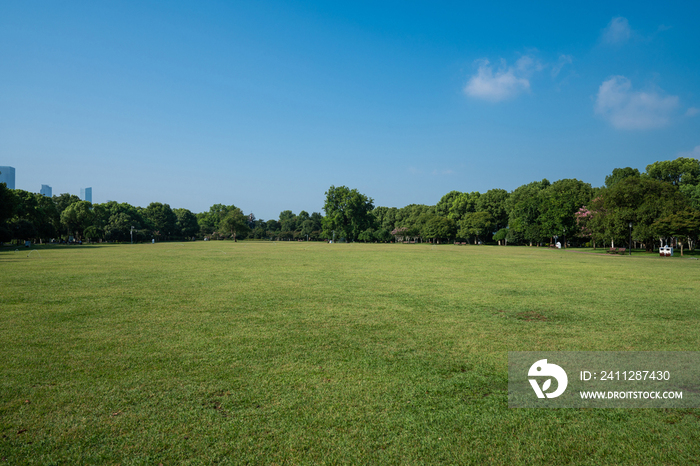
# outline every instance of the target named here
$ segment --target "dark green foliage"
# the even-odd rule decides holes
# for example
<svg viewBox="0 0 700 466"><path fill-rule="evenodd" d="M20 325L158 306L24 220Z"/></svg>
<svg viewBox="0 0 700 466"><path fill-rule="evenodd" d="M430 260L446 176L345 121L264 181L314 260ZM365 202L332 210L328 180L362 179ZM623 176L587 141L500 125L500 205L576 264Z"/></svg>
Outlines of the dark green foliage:
<svg viewBox="0 0 700 466"><path fill-rule="evenodd" d="M540 220L540 214L542 210L541 202L542 200L540 193L550 185L548 180L544 179L539 182L534 182L521 186L512 192L506 203L509 216L509 241L514 242L520 242L527 241L531 243L539 241L544 237Z"/></svg>
<svg viewBox="0 0 700 466"><path fill-rule="evenodd" d="M220 232L224 232L228 235L235 241L237 240L237 235L245 237L245 236L250 230L247 217L242 212L240 209L236 208L229 211L222 221L219 227Z"/></svg>
<svg viewBox="0 0 700 466"><path fill-rule="evenodd" d="M392 231L396 226L396 219L399 208L398 210L396 207L387 207L379 206L374 209L371 213L375 216L377 225L382 228L388 231Z"/></svg>
<svg viewBox="0 0 700 466"><path fill-rule="evenodd" d="M449 241L455 237L457 233L457 226L455 221L449 218L442 217L434 214L423 214L428 217L423 223L421 230L421 237L426 240L433 242Z"/></svg>
<svg viewBox="0 0 700 466"><path fill-rule="evenodd" d="M79 201L69 205L61 214L61 224L73 235L79 240L83 237L85 229L92 226L95 216L90 202L86 201Z"/></svg>
<svg viewBox="0 0 700 466"><path fill-rule="evenodd" d="M656 220L687 210L689 206L687 198L681 194L677 187L671 184L646 177L629 177L616 184L611 188L604 190L591 204L590 208L592 215L589 224L594 239L605 241L624 241L628 238L630 221L633 225L632 230L633 239L644 242L648 249L666 232L660 230Z"/></svg>
<svg viewBox="0 0 700 466"><path fill-rule="evenodd" d="M541 198L539 222L541 226L541 234L545 237L564 236L568 238L577 235L579 230L574 214L591 200L592 190L590 184L574 179L565 179L556 181L544 189L540 194Z"/></svg>
<svg viewBox="0 0 700 466"><path fill-rule="evenodd" d="M700 235L700 211L693 209L674 212L661 217L652 224L652 228L660 235L664 237L668 237L672 236L680 238L683 240L689 238L698 238Z"/></svg>
<svg viewBox="0 0 700 466"><path fill-rule="evenodd" d="M480 212L487 212L491 214L495 223L494 228L497 229L505 228L508 224L508 220L507 201L509 197L509 193L503 189L492 189L479 196L476 205L476 210Z"/></svg>
<svg viewBox="0 0 700 466"><path fill-rule="evenodd" d="M323 221L323 233L325 237L332 238L334 230L337 238L344 238L348 241L355 241L361 233L374 226L375 217L370 213L374 207L372 199L360 193L355 189L350 189L344 186L337 187L331 186L326 193L326 200L324 204L324 209L326 216Z"/></svg>
<svg viewBox="0 0 700 466"><path fill-rule="evenodd" d="M199 231L199 225L196 217L189 209L180 208L172 210L176 216L176 226L178 235L189 238L195 236Z"/></svg>
<svg viewBox="0 0 700 466"><path fill-rule="evenodd" d="M664 161L658 161L651 164L646 167L646 174L653 179L673 184L674 185L696 185L700 183L700 161L693 158L680 157L674 160Z"/></svg>
<svg viewBox="0 0 700 466"><path fill-rule="evenodd" d="M395 219L396 227L399 228L405 228L405 236L417 238L421 236L421 232L425 223L435 215L435 207L419 204L411 204L396 211Z"/></svg>
<svg viewBox="0 0 700 466"><path fill-rule="evenodd" d="M52 200L56 206L58 212L60 216L63 212L69 205L82 200L78 196L67 193L63 193L58 196L53 196Z"/></svg>
<svg viewBox="0 0 700 466"><path fill-rule="evenodd" d="M280 229L283 231L295 231L297 228L297 218L291 210L286 210L281 212L279 216Z"/></svg>
<svg viewBox="0 0 700 466"><path fill-rule="evenodd" d="M375 239L375 233L373 228L368 228L368 229L362 232L358 235L357 239L362 242L373 242Z"/></svg>
<svg viewBox="0 0 700 466"><path fill-rule="evenodd" d="M25 219L21 218L12 221L9 226L12 234L12 239L23 241L30 240L38 236L38 232L33 223Z"/></svg>
<svg viewBox="0 0 700 466"><path fill-rule="evenodd" d="M385 243L390 241L394 238L393 237L389 231L383 228L379 228L374 234L375 238L377 241Z"/></svg>
<svg viewBox="0 0 700 466"><path fill-rule="evenodd" d="M436 203L435 210L436 214L444 217L448 217L451 213L452 207L455 201L459 196L463 194L459 191L453 190L443 196L437 204Z"/></svg>
<svg viewBox="0 0 700 466"><path fill-rule="evenodd" d="M499 243L506 240L508 235L508 229L506 228L502 228L495 233L493 237L493 240L499 242Z"/></svg>
<svg viewBox="0 0 700 466"><path fill-rule="evenodd" d="M490 240L494 232L496 222L493 216L488 212L475 212L466 214L461 221L458 236L465 239L473 238L475 244L479 241L486 241Z"/></svg>
<svg viewBox="0 0 700 466"><path fill-rule="evenodd" d="M6 183L0 183L0 226L4 225L13 217L14 213L18 206L18 201L13 191L7 187Z"/></svg>
<svg viewBox="0 0 700 466"><path fill-rule="evenodd" d="M172 236L177 234L177 217L168 204L163 204L158 202L154 202L142 211L142 217L144 218L147 228L151 230L154 236L158 239L162 238L167 240Z"/></svg>
<svg viewBox="0 0 700 466"><path fill-rule="evenodd" d="M637 177L641 176L638 169L629 167L623 168L617 168L613 169L612 174L605 177L605 187L610 188L619 182L626 178L631 177Z"/></svg>
<svg viewBox="0 0 700 466"><path fill-rule="evenodd" d="M692 207L696 209L700 210L700 184L695 185L683 185L678 188L688 199Z"/></svg>

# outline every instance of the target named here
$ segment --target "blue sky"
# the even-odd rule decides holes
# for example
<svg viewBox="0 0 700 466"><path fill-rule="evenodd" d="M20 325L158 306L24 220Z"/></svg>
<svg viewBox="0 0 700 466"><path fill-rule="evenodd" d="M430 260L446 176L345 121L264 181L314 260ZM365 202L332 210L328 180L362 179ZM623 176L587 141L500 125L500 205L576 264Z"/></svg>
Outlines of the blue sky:
<svg viewBox="0 0 700 466"><path fill-rule="evenodd" d="M685 156L700 158L700 4L688 2L618 2L570 4L566 2L453 2L15 2L0 0L0 164L16 167L16 187L37 193L42 183L51 185L55 194L93 187L93 202L113 200L144 206L155 200L199 212L216 203L233 204L264 219L276 218L283 209L320 211L329 185L346 185L372 197L377 205L401 207L411 203L434 204L450 190L485 192L493 188L512 189L535 180L577 178L598 187L615 167L633 166L642 170L651 162Z"/></svg>

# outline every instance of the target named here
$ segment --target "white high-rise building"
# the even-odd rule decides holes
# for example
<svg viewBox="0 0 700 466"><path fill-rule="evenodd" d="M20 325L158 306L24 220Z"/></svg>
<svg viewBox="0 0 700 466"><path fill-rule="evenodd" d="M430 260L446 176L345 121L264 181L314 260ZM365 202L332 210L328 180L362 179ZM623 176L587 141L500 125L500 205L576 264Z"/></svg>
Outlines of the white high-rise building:
<svg viewBox="0 0 700 466"><path fill-rule="evenodd" d="M15 189L15 168L7 166L0 166L0 183L5 182L9 189Z"/></svg>
<svg viewBox="0 0 700 466"><path fill-rule="evenodd" d="M92 203L92 187L87 187L89 188L81 188L80 195L81 199Z"/></svg>
<svg viewBox="0 0 700 466"><path fill-rule="evenodd" d="M52 187L47 185L42 184L41 191L40 189L40 194L41 194L47 197L52 197Z"/></svg>

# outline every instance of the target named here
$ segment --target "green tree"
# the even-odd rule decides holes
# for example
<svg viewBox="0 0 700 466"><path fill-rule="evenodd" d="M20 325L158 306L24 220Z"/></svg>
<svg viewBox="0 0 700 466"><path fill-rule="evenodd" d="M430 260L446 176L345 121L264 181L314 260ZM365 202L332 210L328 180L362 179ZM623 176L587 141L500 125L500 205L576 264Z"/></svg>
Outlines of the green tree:
<svg viewBox="0 0 700 466"><path fill-rule="evenodd" d="M380 242L385 243L390 242L393 238L393 237L389 231L383 228L381 228L376 231L375 232L375 239Z"/></svg>
<svg viewBox="0 0 700 466"><path fill-rule="evenodd" d="M605 187L610 188L624 179L630 177L637 177L641 176L641 175L638 169L629 167L623 168L617 168L613 169L612 174L605 177Z"/></svg>
<svg viewBox="0 0 700 466"><path fill-rule="evenodd" d="M503 189L491 189L478 197L476 204L476 211L481 212L487 212L491 214L494 219L495 224L494 228L497 229L505 228L508 224L508 220L507 201L509 197L509 193Z"/></svg>
<svg viewBox="0 0 700 466"><path fill-rule="evenodd" d="M189 209L179 208L173 210L176 217L176 229L179 235L189 238L196 235L199 231L199 225L196 217Z"/></svg>
<svg viewBox="0 0 700 466"><path fill-rule="evenodd" d="M358 240L367 243L365 242L370 242L374 241L375 237L375 233L374 229L370 227L366 230L362 232L358 235Z"/></svg>
<svg viewBox="0 0 700 466"><path fill-rule="evenodd" d="M687 197L691 205L694 209L700 210L700 184L695 185L683 185L679 187L680 191Z"/></svg>
<svg viewBox="0 0 700 466"><path fill-rule="evenodd" d="M309 218L309 219L305 220L301 225L301 235L306 238L306 235L313 236L315 230L314 228L315 226L314 221Z"/></svg>
<svg viewBox="0 0 700 466"><path fill-rule="evenodd" d="M506 203L506 207L509 215L508 240L512 242L518 242L529 241L530 245L543 239L544 235L540 221L540 215L542 208L541 204L542 200L541 192L551 184L548 180L544 179L539 182L533 182L519 187L511 193Z"/></svg>
<svg viewBox="0 0 700 466"><path fill-rule="evenodd" d="M476 212L466 214L460 223L460 227L458 232L458 236L466 239L474 237L474 244L483 239L485 241L491 239L495 229L496 221L492 215L488 212Z"/></svg>
<svg viewBox="0 0 700 466"><path fill-rule="evenodd" d="M0 183L0 226L5 225L11 219L12 219L18 207L18 200L12 189L7 188L6 183Z"/></svg>
<svg viewBox="0 0 700 466"><path fill-rule="evenodd" d="M217 220L214 215L209 212L196 213L197 222L199 227L199 234L204 237L212 235L216 230L216 226Z"/></svg>
<svg viewBox="0 0 700 466"><path fill-rule="evenodd" d="M388 207L380 206L374 209L372 213L376 220L376 224L381 228L390 231L394 229L396 224L396 217L398 210L396 207Z"/></svg>
<svg viewBox="0 0 700 466"><path fill-rule="evenodd" d="M460 222L467 214L477 212L477 207L481 194L477 191L469 193L461 193L455 197L448 212L447 217L456 221L456 222Z"/></svg>
<svg viewBox="0 0 700 466"><path fill-rule="evenodd" d="M132 226L135 231L133 238L137 242L140 238L145 240L145 234L143 230L146 228L146 223L143 218L139 209L127 203L119 203L111 201L100 206L105 209L107 218L104 224L103 229L106 239L113 241L131 241L132 237Z"/></svg>
<svg viewBox="0 0 700 466"><path fill-rule="evenodd" d="M244 215L240 209L236 208L236 209L229 211L222 221L220 227L220 229L233 237L234 241L237 241L237 235L243 234L247 233L250 229L248 225L248 218Z"/></svg>
<svg viewBox="0 0 700 466"><path fill-rule="evenodd" d="M658 161L651 164L646 167L646 174L653 179L670 183L676 186L683 185L696 185L700 183L700 161L693 158L680 157L670 161Z"/></svg>
<svg viewBox="0 0 700 466"><path fill-rule="evenodd" d="M499 246L503 242L504 245L507 245L508 228L502 228L495 233L493 237L493 240L498 242Z"/></svg>
<svg viewBox="0 0 700 466"><path fill-rule="evenodd" d="M38 232L40 238L49 239L58 236L61 228L60 215L52 199L40 194L34 194L37 204L38 215L37 218L38 224L36 225Z"/></svg>
<svg viewBox="0 0 700 466"><path fill-rule="evenodd" d="M157 202L153 202L143 210L142 215L146 223L146 225L153 233L157 237L162 237L167 240L172 235L176 234L177 230L177 217L168 204L164 204Z"/></svg>
<svg viewBox="0 0 700 466"><path fill-rule="evenodd" d="M670 236L679 238L681 247L681 256L683 256L683 241L687 240L691 249L692 245L692 239L697 239L700 234L700 211L692 209L676 212L662 217L654 222L653 227L661 236L668 237Z"/></svg>
<svg viewBox="0 0 700 466"><path fill-rule="evenodd" d="M109 240L114 241L131 241L132 235L132 226L137 232L141 230L141 223L133 216L126 212L121 212L113 213L108 220L104 228L105 237Z"/></svg>
<svg viewBox="0 0 700 466"><path fill-rule="evenodd" d="M592 194L592 188L590 184L574 179L563 179L552 183L539 193L541 199L539 221L542 235L551 239L555 236L573 237L578 234L580 230L575 215L582 207L590 202Z"/></svg>
<svg viewBox="0 0 700 466"><path fill-rule="evenodd" d="M280 227L281 231L292 232L297 231L297 216L290 210L285 210L280 213L279 218Z"/></svg>
<svg viewBox="0 0 700 466"><path fill-rule="evenodd" d="M90 241L101 238L102 237L104 233L102 229L96 226L92 225L92 226L87 227L84 232L85 237Z"/></svg>
<svg viewBox="0 0 700 466"><path fill-rule="evenodd" d="M19 218L12 221L10 225L10 229L12 233L12 238L14 239L23 241L30 240L37 237L38 233L33 223L23 218Z"/></svg>
<svg viewBox="0 0 700 466"><path fill-rule="evenodd" d="M449 217L452 211L455 200L459 197L465 193L459 191L453 190L443 196L440 200L435 207L435 214L445 217Z"/></svg>
<svg viewBox="0 0 700 466"><path fill-rule="evenodd" d="M67 193L63 193L57 196L55 194L52 198L58 212L59 217L68 206L74 203L82 201L78 196Z"/></svg>
<svg viewBox="0 0 700 466"><path fill-rule="evenodd" d="M603 190L599 196L589 206L591 217L587 225L591 230L594 238L610 241L618 241L624 244L629 234L629 222L633 224L632 233L633 239L644 243L648 251L652 250L654 242L666 233L660 229L657 220L688 209L688 199L680 193L677 187L669 183L645 177L629 177L616 184L611 188Z"/></svg>
<svg viewBox="0 0 700 466"><path fill-rule="evenodd" d="M428 218L424 222L421 229L421 237L432 242L439 242L442 240L449 240L454 238L457 233L457 229L456 222L452 219L433 214L425 214Z"/></svg>
<svg viewBox="0 0 700 466"><path fill-rule="evenodd" d="M374 227L374 218L371 212L374 208L372 199L362 194L356 189L350 189L344 186L336 187L332 185L326 193L326 199L324 205L325 216L322 223L324 236L331 239L335 230L337 237L345 237L347 241L355 241L361 232Z"/></svg>
<svg viewBox="0 0 700 466"><path fill-rule="evenodd" d="M92 204L87 201L79 201L69 205L61 214L61 224L80 241L83 238L85 229L91 226L94 218L94 214L92 210Z"/></svg>
<svg viewBox="0 0 700 466"><path fill-rule="evenodd" d="M435 214L435 207L419 204L411 204L397 210L395 218L396 229L402 229L402 234L400 236L415 238L421 236L421 232L425 223Z"/></svg>
<svg viewBox="0 0 700 466"><path fill-rule="evenodd" d="M60 225L55 207L52 201L44 196L19 189L14 189L11 194L8 205L12 210L12 218L7 227L14 231L13 235L15 239L23 239L27 240L32 239L48 239L57 235L57 231L56 227ZM17 236L21 230L21 235L28 235L30 231L33 236L25 236L21 238ZM30 223L32 228L27 228L24 224L25 221Z"/></svg>

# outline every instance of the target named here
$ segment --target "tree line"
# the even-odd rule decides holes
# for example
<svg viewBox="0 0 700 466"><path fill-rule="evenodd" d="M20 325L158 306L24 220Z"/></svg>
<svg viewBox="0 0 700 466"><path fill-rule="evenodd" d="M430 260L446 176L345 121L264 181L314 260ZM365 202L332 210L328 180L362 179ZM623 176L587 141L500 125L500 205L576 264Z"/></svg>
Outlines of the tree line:
<svg viewBox="0 0 700 466"><path fill-rule="evenodd" d="M324 215L317 213L282 211L276 220L257 219L234 205L214 204L207 212L195 213L183 208L172 209L168 204L154 202L143 208L113 201L93 204L66 193L51 198L21 190L9 190L4 183L0 184L0 242L47 241L51 239L125 242L132 241L207 239L321 240L326 239L371 242L407 241L534 244L559 242L563 244L602 246L626 243L630 236L649 250L669 238L684 242L692 249L700 234L700 160L682 157L675 160L656 162L647 166L645 173L629 167L614 169L600 188L575 179L533 181L510 192L503 189L491 189L484 193L452 191L445 194L436 205L411 204L401 208L374 206L373 200L355 189L331 186L325 194Z"/></svg>
<svg viewBox="0 0 700 466"><path fill-rule="evenodd" d="M51 240L100 241L126 242L203 239L222 239L229 238L235 240L249 238L279 240L303 239L320 240L322 214L302 211L297 216L288 210L281 213L279 220L256 220L253 214L246 215L235 205L214 204L208 211L196 214L187 209L181 208L172 209L168 204L154 202L143 208L113 201L101 204L94 204L67 193L49 198L42 195L21 190L9 190L3 182L0 186L0 242L47 242Z"/></svg>
<svg viewBox="0 0 700 466"><path fill-rule="evenodd" d="M684 241L692 250L700 235L700 163L697 159L681 157L675 160L656 162L647 166L645 173L630 167L614 169L606 178L604 187L595 187L576 179L564 179L553 182L544 179L521 186L510 192L503 189L491 189L484 193L452 191L444 195L435 206L411 204L402 208L374 206L371 198L349 188L331 186L326 197L322 236L330 239L332 232L351 241L397 241L462 242L530 245L559 242L563 245L612 246L616 243L625 245L630 238L651 251L655 244L667 243L673 238L681 247Z"/></svg>

